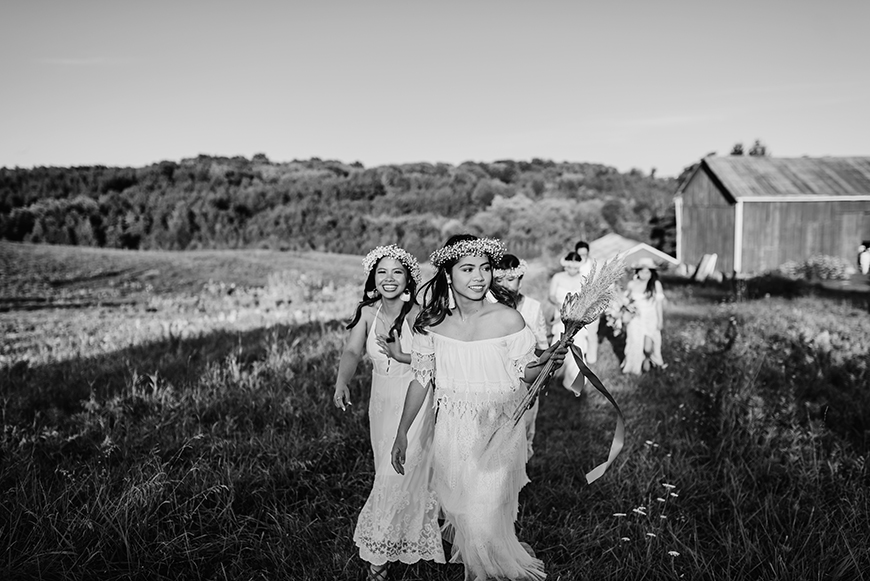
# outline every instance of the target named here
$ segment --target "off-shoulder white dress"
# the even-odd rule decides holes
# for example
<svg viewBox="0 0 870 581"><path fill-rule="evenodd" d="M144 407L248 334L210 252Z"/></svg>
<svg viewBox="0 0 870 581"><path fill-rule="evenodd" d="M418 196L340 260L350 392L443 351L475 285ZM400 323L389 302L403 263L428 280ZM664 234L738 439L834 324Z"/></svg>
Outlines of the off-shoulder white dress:
<svg viewBox="0 0 870 581"><path fill-rule="evenodd" d="M526 393L527 386L521 379L527 364L534 360L535 337L527 326L520 331L503 337L473 341L461 341L443 336L434 331L414 336L411 363L417 380L425 387L434 379L434 393L437 416L434 439L434 488L446 520L443 532L453 543L452 562L464 563L466 581L482 581L488 579L545 579L542 561L531 556L517 538L514 526L518 511L518 496L521 488L529 481L526 472L527 441L524 421L515 426L511 417Z"/></svg>
<svg viewBox="0 0 870 581"><path fill-rule="evenodd" d="M381 352L376 341L375 326L373 324L366 341L366 351L373 364L372 384L369 408L370 434L375 466L375 478L372 490L360 514L353 537L362 559L376 565L382 565L389 561L398 561L409 564L422 560L445 561L438 518L438 506L431 484L433 455L432 442L434 427L434 417L430 396L408 432L408 443L404 476L397 474L391 464L391 450L402 412L407 388L413 378L411 366L388 358ZM411 350L412 332L406 320L403 326L400 342L405 353Z"/></svg>

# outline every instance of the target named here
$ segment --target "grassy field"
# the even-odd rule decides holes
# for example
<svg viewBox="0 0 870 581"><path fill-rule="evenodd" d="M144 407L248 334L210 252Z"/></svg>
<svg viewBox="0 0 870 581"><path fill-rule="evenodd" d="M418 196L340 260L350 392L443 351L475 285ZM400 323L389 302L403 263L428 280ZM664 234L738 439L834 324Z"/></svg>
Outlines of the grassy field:
<svg viewBox="0 0 870 581"><path fill-rule="evenodd" d="M340 321L349 314L362 281L357 257L269 252L124 253L87 249L2 245L3 344L0 461L0 579L363 579L350 534L373 480L366 417L368 366L362 365L353 387L356 405L343 415L329 403L344 332ZM578 399L555 387L543 398L528 485L522 494L518 532L547 564L548 579L866 579L870 568L870 391L868 314L844 301L828 298L763 298L737 301L723 289L668 282L664 354L669 368L637 378L621 376L612 338L604 338L596 370L618 399L627 419L627 447L602 480L586 487L582 474L605 457L614 421L610 408L596 395ZM393 579L461 580L461 567L424 564L394 567ZM545 287L547 266L536 264L526 285L532 295Z"/></svg>

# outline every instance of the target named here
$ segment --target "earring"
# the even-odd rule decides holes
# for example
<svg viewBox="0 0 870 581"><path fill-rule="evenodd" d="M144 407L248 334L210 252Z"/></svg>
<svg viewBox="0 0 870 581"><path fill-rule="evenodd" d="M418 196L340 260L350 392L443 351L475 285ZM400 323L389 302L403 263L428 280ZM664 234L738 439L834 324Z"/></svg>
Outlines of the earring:
<svg viewBox="0 0 870 581"><path fill-rule="evenodd" d="M455 297L452 289L452 285L448 285L448 309L452 310L456 308L456 306Z"/></svg>
<svg viewBox="0 0 870 581"><path fill-rule="evenodd" d="M485 298L488 302L493 303L497 303L498 301L494 294L493 294L491 290L488 290L485 295Z"/></svg>
<svg viewBox="0 0 870 581"><path fill-rule="evenodd" d="M400 300L405 303L409 302L411 298L411 294L409 290L405 289L403 293L400 296Z"/></svg>
<svg viewBox="0 0 870 581"><path fill-rule="evenodd" d="M366 291L366 296L370 299L376 299L379 295L380 294L378 290L374 289L367 292Z"/></svg>

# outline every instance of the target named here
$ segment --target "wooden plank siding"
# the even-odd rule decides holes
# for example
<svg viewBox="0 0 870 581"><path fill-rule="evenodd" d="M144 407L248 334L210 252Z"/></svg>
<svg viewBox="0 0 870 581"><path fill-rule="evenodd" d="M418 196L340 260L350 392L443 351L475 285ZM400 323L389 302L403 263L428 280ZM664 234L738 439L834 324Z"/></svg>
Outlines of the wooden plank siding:
<svg viewBox="0 0 870 581"><path fill-rule="evenodd" d="M696 268L704 254L718 254L716 270L729 274L733 271L735 212L734 204L729 202L709 173L702 168L697 171L684 188L681 196L682 206L680 227L681 261Z"/></svg>
<svg viewBox="0 0 870 581"><path fill-rule="evenodd" d="M851 262L861 241L867 238L864 214L870 209L870 202L859 201L834 202L830 201L810 202L751 202L747 200L744 204L743 217L743 232L742 273L748 274L774 270L788 260L803 261L813 255L820 254L843 257Z"/></svg>

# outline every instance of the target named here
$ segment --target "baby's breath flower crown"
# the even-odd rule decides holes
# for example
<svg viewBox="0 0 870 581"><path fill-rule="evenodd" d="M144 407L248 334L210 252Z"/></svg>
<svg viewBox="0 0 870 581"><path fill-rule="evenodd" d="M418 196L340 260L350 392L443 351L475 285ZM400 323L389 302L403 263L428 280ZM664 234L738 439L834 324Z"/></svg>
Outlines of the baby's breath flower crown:
<svg viewBox="0 0 870 581"><path fill-rule="evenodd" d="M379 246L370 251L361 262L367 275L383 257L390 257L399 261L409 272L411 277L415 282L418 288L422 281L421 271L417 259L405 250L394 244Z"/></svg>
<svg viewBox="0 0 870 581"><path fill-rule="evenodd" d="M509 269L494 269L493 276L497 278L504 277L513 277L517 278L525 275L529 266L525 260L520 259L517 267Z"/></svg>
<svg viewBox="0 0 870 581"><path fill-rule="evenodd" d="M463 240L437 250L430 255L430 262L436 269L451 261L456 260L464 256L488 256L493 264L501 260L506 251L504 244L500 240L493 238L480 238L472 240Z"/></svg>

